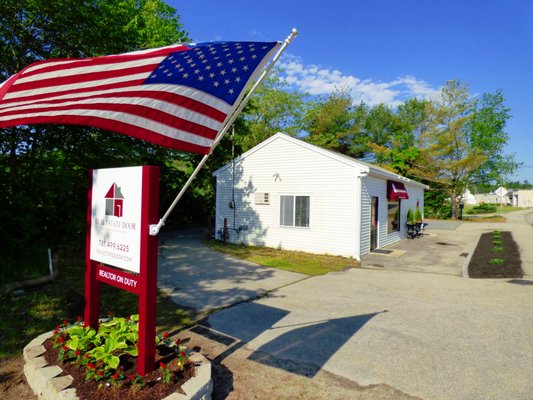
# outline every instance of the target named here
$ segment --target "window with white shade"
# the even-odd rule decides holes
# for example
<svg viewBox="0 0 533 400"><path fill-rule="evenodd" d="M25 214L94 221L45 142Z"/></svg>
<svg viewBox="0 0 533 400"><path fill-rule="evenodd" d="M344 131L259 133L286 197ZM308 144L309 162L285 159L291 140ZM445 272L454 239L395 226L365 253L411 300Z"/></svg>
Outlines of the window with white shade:
<svg viewBox="0 0 533 400"><path fill-rule="evenodd" d="M310 196L304 196L282 195L280 198L280 226L309 227L310 205Z"/></svg>

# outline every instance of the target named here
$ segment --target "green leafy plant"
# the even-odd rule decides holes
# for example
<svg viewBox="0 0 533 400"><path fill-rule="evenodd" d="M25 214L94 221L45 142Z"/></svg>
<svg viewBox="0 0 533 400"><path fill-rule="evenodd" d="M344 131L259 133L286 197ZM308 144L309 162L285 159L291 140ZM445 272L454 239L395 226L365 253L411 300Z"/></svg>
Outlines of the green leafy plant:
<svg viewBox="0 0 533 400"><path fill-rule="evenodd" d="M421 210L419 206L417 206L414 215L414 221L417 223L421 223L422 221L422 215Z"/></svg>
<svg viewBox="0 0 533 400"><path fill-rule="evenodd" d="M163 377L163 381L166 383L170 383L172 376L172 374L166 364L162 362L160 362L160 366L159 369L162 373Z"/></svg>
<svg viewBox="0 0 533 400"><path fill-rule="evenodd" d="M504 264L505 260L498 258L492 258L489 262L489 264L494 265L500 265Z"/></svg>
<svg viewBox="0 0 533 400"><path fill-rule="evenodd" d="M496 253L497 252L501 252L503 251L503 247L501 246L495 246L492 248L492 252Z"/></svg>
<svg viewBox="0 0 533 400"><path fill-rule="evenodd" d="M141 376L132 374L127 377L120 373L119 366L122 358L126 355L134 357L138 356L138 315L133 315L126 319L110 315L110 319L100 323L98 332L92 328L83 326L80 317L75 323L69 324L65 320L62 325L56 326L52 339L54 348L58 349L58 361L66 363L74 363L85 368L85 380L93 380L100 382L99 387L105 385L128 385L136 390L142 388L145 384ZM168 364L161 363L159 368L163 382L168 383L174 380L176 372L184 371L188 363L189 355L179 339L175 342L170 338L167 331L161 336L156 336L156 345L166 347L165 353L169 351L176 353L170 369Z"/></svg>
<svg viewBox="0 0 533 400"><path fill-rule="evenodd" d="M414 224L415 222L415 216L413 211L410 207L407 213L407 223L410 224Z"/></svg>
<svg viewBox="0 0 533 400"><path fill-rule="evenodd" d="M503 244L502 240L498 239L493 239L492 243L493 243L494 246L501 246Z"/></svg>
<svg viewBox="0 0 533 400"><path fill-rule="evenodd" d="M137 343L138 337L138 315L132 315L129 319L114 317L108 321L101 323L98 331L93 342L96 346L86 353L92 358L102 363L104 370L116 369L120 362L120 356L124 354L128 354L132 356L138 356Z"/></svg>
<svg viewBox="0 0 533 400"><path fill-rule="evenodd" d="M137 374L131 374L128 377L129 382L130 380L130 386L135 389L140 389L145 386L144 380L143 380L141 375Z"/></svg>

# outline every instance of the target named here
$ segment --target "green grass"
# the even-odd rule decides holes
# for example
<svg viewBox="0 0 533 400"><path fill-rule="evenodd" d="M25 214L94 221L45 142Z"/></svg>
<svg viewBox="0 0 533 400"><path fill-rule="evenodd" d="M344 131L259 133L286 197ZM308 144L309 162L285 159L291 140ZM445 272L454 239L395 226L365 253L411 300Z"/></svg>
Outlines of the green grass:
<svg viewBox="0 0 533 400"><path fill-rule="evenodd" d="M498 215L494 215L482 216L471 217L463 215L463 221L472 222L480 222L486 223L491 222L502 223L506 222L506 218L502 216Z"/></svg>
<svg viewBox="0 0 533 400"><path fill-rule="evenodd" d="M282 250L264 247L259 247L229 244L224 245L221 241L210 240L204 243L211 248L218 251L265 266L310 275L322 275L331 272L340 271L349 268L358 267L359 263L355 260L351 258L336 256L310 254L302 252Z"/></svg>
<svg viewBox="0 0 533 400"><path fill-rule="evenodd" d="M23 296L15 296L11 294L0 294L0 360L4 357L21 354L23 347L38 334L51 330L65 319L73 322L79 315L83 315L83 295L85 266L84 251L80 248L70 248L65 251L59 261L59 275L55 281L37 288L27 289ZM101 316L105 317L110 310L117 316L128 316L138 312L138 296L101 283L101 295L100 304ZM190 311L179 308L170 300L159 293L157 307L157 332L171 331L191 325L197 316Z"/></svg>

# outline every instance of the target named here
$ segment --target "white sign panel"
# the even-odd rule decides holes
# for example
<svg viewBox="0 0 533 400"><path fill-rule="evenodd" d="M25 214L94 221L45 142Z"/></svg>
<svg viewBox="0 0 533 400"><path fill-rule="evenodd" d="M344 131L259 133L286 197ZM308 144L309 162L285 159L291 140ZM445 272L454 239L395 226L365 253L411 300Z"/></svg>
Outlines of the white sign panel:
<svg viewBox="0 0 533 400"><path fill-rule="evenodd" d="M136 273L140 273L140 252L142 197L142 167L129 167L123 168L93 170L91 229L90 258L95 261L131 271Z"/></svg>

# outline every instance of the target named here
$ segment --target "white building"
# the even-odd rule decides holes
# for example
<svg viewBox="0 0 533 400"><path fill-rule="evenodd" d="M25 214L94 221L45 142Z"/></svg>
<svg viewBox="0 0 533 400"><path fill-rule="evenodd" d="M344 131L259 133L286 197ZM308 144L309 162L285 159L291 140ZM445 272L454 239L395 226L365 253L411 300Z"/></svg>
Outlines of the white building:
<svg viewBox="0 0 533 400"><path fill-rule="evenodd" d="M383 169L310 144L282 133L278 133L216 171L216 213L215 232L218 239L222 238L225 231L228 242L303 251L313 253L349 256L358 259L372 250L383 247L406 237L406 216L409 208L415 209L418 204L422 211L426 186Z"/></svg>
<svg viewBox="0 0 533 400"><path fill-rule="evenodd" d="M463 194L462 199L463 203L467 205L474 205L478 204L478 203L475 196L471 193L469 189L467 188Z"/></svg>
<svg viewBox="0 0 533 400"><path fill-rule="evenodd" d="M511 205L514 206L527 208L529 207L533 207L533 190L529 189L530 190L522 189L511 189L507 192L507 196Z"/></svg>

